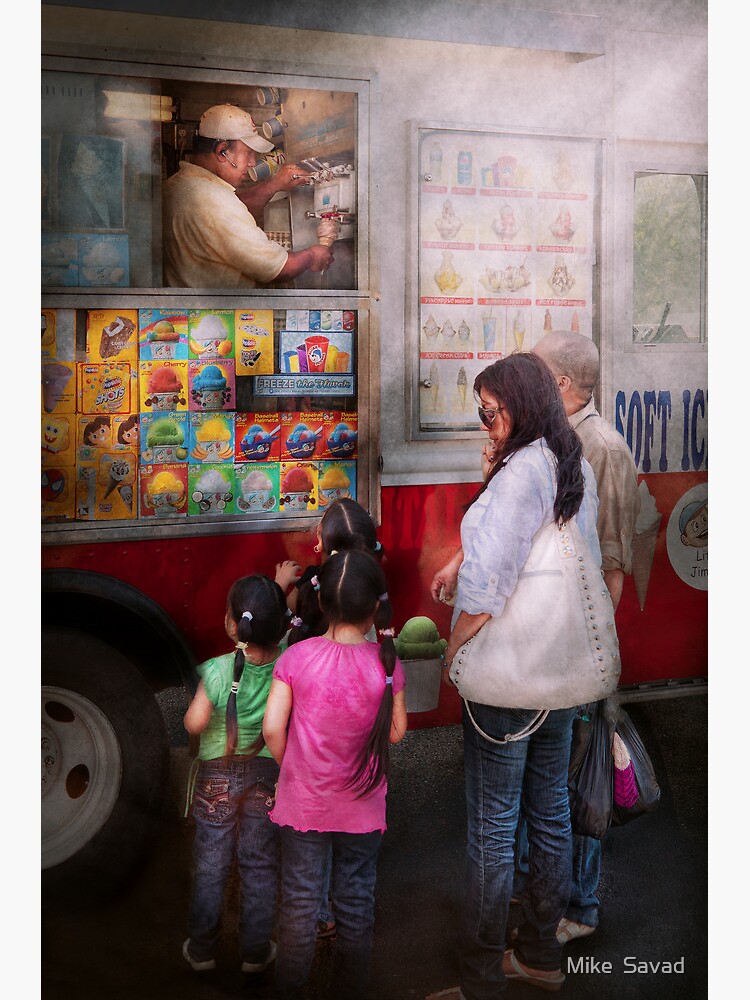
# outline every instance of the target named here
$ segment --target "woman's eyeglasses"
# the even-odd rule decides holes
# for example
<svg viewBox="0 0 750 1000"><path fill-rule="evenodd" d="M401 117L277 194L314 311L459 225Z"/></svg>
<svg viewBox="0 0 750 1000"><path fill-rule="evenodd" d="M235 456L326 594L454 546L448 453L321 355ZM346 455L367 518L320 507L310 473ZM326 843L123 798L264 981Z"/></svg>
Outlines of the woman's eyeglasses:
<svg viewBox="0 0 750 1000"><path fill-rule="evenodd" d="M498 407L497 409L481 407L480 405L477 409L479 418L484 426L488 428L492 426L497 415L503 411L504 407Z"/></svg>

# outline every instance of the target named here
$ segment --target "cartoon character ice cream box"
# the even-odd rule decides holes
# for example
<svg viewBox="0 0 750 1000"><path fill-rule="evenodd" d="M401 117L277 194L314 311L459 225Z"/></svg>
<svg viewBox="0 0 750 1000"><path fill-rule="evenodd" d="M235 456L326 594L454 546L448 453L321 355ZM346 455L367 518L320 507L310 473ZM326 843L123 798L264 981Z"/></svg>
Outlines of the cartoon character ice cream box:
<svg viewBox="0 0 750 1000"><path fill-rule="evenodd" d="M71 466L63 466L53 465L41 469L41 515L43 520L73 520L75 512L75 468Z"/></svg>
<svg viewBox="0 0 750 1000"><path fill-rule="evenodd" d="M345 373L352 372L352 333L347 331L322 333L311 332L306 335L292 331L281 331L279 335L279 351L280 369L282 373Z"/></svg>
<svg viewBox="0 0 750 1000"><path fill-rule="evenodd" d="M89 310L87 315L86 360L92 362L106 362L111 360L126 361L136 364L138 357L137 331L138 327L138 309L131 310Z"/></svg>
<svg viewBox="0 0 750 1000"><path fill-rule="evenodd" d="M69 413L75 413L77 400L77 365L73 362L56 361L41 361L41 399L43 412L50 414Z"/></svg>
<svg viewBox="0 0 750 1000"><path fill-rule="evenodd" d="M41 463L43 467L60 466L71 466L75 464L75 448L76 442L75 415L51 414L41 417Z"/></svg>
<svg viewBox="0 0 750 1000"><path fill-rule="evenodd" d="M129 414L79 414L76 418L76 453L78 461L94 460L97 452L104 450L125 450L132 451L138 449L139 433L139 416L136 412Z"/></svg>
<svg viewBox="0 0 750 1000"><path fill-rule="evenodd" d="M260 462L264 461L275 462L280 461L280 413L237 413L235 420L235 454L237 462Z"/></svg>
<svg viewBox="0 0 750 1000"><path fill-rule="evenodd" d="M234 462L235 452L235 436L234 413L214 412L193 412L189 414L190 439L189 458L190 463L207 463Z"/></svg>
<svg viewBox="0 0 750 1000"><path fill-rule="evenodd" d="M134 395L137 387L133 369L128 362L119 362L84 364L78 365L78 412L87 414L110 413L131 413L135 408L130 402L135 402Z"/></svg>
<svg viewBox="0 0 750 1000"><path fill-rule="evenodd" d="M176 412L188 410L188 361L155 361L139 362L140 412Z"/></svg>
<svg viewBox="0 0 750 1000"><path fill-rule="evenodd" d="M218 362L188 361L189 395L189 410L234 410L235 388L235 375L234 360Z"/></svg>
<svg viewBox="0 0 750 1000"><path fill-rule="evenodd" d="M236 512L234 501L235 493L234 468L233 464L211 464L203 465L189 464L188 469L188 515L230 515Z"/></svg>
<svg viewBox="0 0 750 1000"><path fill-rule="evenodd" d="M172 463L187 463L189 450L189 416L187 412L163 413L140 413L140 455L142 463L157 465Z"/></svg>
<svg viewBox="0 0 750 1000"><path fill-rule="evenodd" d="M139 360L186 360L188 356L188 310L148 309L140 309L138 313L139 335Z"/></svg>
<svg viewBox="0 0 750 1000"><path fill-rule="evenodd" d="M140 494L140 517L187 517L188 507L188 465L179 463L167 463L156 465L141 465L139 472Z"/></svg>
<svg viewBox="0 0 750 1000"><path fill-rule="evenodd" d="M318 465L319 476L318 481L319 503L321 509L340 499L348 498L356 499L356 461L321 461Z"/></svg>
<svg viewBox="0 0 750 1000"><path fill-rule="evenodd" d="M282 462L280 464L280 509L286 513L318 510L318 471L316 463L294 462Z"/></svg>
<svg viewBox="0 0 750 1000"><path fill-rule="evenodd" d="M235 315L235 348L236 372L238 376L270 374L274 372L273 310L236 310Z"/></svg>
<svg viewBox="0 0 750 1000"><path fill-rule="evenodd" d="M324 438L322 458L351 459L357 457L358 430L358 415L356 411L349 412L342 411L330 413L330 419L326 419L324 426Z"/></svg>
<svg viewBox="0 0 750 1000"><path fill-rule="evenodd" d="M279 508L280 465L274 462L262 463L252 463L239 463L235 465L235 480L237 488L236 504L238 513L269 513Z"/></svg>
<svg viewBox="0 0 750 1000"><path fill-rule="evenodd" d="M318 412L294 411L287 411L280 414L281 435L280 440L280 461L310 461L321 456L323 447L322 443L324 427L322 414Z"/></svg>
<svg viewBox="0 0 750 1000"><path fill-rule="evenodd" d="M76 508L76 518L82 520L113 520L134 519L137 515L137 458L134 452L115 451L99 453L93 461L79 463L77 467Z"/></svg>
<svg viewBox="0 0 750 1000"><path fill-rule="evenodd" d="M234 342L235 334L235 310L188 310L188 336L189 358L206 361L224 358L234 358L235 354Z"/></svg>

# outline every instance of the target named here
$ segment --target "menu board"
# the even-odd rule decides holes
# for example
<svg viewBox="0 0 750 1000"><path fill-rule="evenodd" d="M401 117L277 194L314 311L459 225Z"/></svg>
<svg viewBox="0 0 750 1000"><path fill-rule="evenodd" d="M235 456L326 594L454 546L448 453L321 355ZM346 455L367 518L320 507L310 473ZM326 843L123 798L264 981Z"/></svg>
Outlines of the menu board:
<svg viewBox="0 0 750 1000"><path fill-rule="evenodd" d="M417 263L418 303L412 307L413 324L418 327L418 360L413 377L413 436L462 434L479 430L472 388L476 375L488 365L516 350L528 351L551 330L572 330L593 338L597 312L596 268L599 234L600 140L443 128L420 128L417 133L418 182Z"/></svg>

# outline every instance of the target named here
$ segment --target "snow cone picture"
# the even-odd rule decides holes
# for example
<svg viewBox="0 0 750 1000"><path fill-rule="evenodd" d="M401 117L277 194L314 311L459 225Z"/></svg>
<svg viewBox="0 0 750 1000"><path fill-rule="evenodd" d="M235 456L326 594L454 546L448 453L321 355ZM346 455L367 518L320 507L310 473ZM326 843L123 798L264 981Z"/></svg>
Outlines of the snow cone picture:
<svg viewBox="0 0 750 1000"><path fill-rule="evenodd" d="M191 446L190 455L191 459L200 462L212 463L232 460L234 456L233 430L230 415L216 415L203 420L204 414L191 414Z"/></svg>
<svg viewBox="0 0 750 1000"><path fill-rule="evenodd" d="M174 411L187 405L184 386L176 367L169 367L161 366L154 369L148 378L146 387L147 391L143 403L144 407L150 408L155 411L164 412Z"/></svg>
<svg viewBox="0 0 750 1000"><path fill-rule="evenodd" d="M190 396L190 408L194 410L221 410L227 407L231 400L233 394L232 387L223 368L219 365L209 364L204 366L195 362L190 362L191 379Z"/></svg>
<svg viewBox="0 0 750 1000"><path fill-rule="evenodd" d="M187 460L188 453L185 443L184 415L178 415L158 418L152 421L148 419L152 415L144 414L144 425L145 447L142 451L142 460L148 463L163 464Z"/></svg>
<svg viewBox="0 0 750 1000"><path fill-rule="evenodd" d="M183 513L186 501L186 490L184 482L171 471L164 470L159 472L149 481L144 490L143 505L147 512L152 511L154 516L161 517Z"/></svg>
<svg viewBox="0 0 750 1000"><path fill-rule="evenodd" d="M351 480L346 470L342 465L335 463L325 463L325 470L320 477L318 483L320 508L322 508L340 499L347 498L352 498Z"/></svg>
<svg viewBox="0 0 750 1000"><path fill-rule="evenodd" d="M253 468L239 482L241 495L237 500L237 505L240 510L269 512L275 508L277 503L273 480L263 469Z"/></svg>
<svg viewBox="0 0 750 1000"><path fill-rule="evenodd" d="M190 496L190 514L211 514L216 515L233 513L230 507L233 498L233 467L227 466L224 470L215 466L206 468L190 466L189 470L191 483Z"/></svg>
<svg viewBox="0 0 750 1000"><path fill-rule="evenodd" d="M203 311L197 311L189 313L189 348L191 357L206 360L234 357L234 313L228 311L225 315L219 312Z"/></svg>
<svg viewBox="0 0 750 1000"><path fill-rule="evenodd" d="M286 466L282 463L281 501L282 507L285 511L305 511L317 507L311 467L298 465Z"/></svg>

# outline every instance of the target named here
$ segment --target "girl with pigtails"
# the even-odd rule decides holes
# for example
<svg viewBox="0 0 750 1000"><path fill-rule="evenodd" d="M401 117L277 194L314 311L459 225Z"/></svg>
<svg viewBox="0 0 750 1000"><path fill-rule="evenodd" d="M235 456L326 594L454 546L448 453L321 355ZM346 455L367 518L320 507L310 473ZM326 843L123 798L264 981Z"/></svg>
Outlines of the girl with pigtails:
<svg viewBox="0 0 750 1000"><path fill-rule="evenodd" d="M188 734L201 736L196 768L191 774L189 795L195 827L193 889L188 918L188 938L183 945L183 956L196 973L215 968L226 884L235 856L240 880L239 947L243 973L258 973L274 960L277 946L270 936L275 922L280 856L279 829L269 819L280 768L262 742L262 722L275 664L282 651L290 614L279 585L261 574L236 580L229 591L224 623L227 636L235 645L234 651L209 659L197 668L201 680L183 721Z"/></svg>
<svg viewBox="0 0 750 1000"><path fill-rule="evenodd" d="M275 664L263 727L264 740L281 768L275 805L269 818L280 827L283 857L278 946L275 976L279 1000L300 999L311 966L316 942L316 917L328 854L332 848L332 897L337 930L335 972L330 994L338 1000L359 1000L367 995L374 917L374 893L377 858L385 826L389 744L401 741L406 731L405 676L393 644L392 611L382 567L370 553L354 550L331 554L311 580L327 622L326 633L291 645ZM380 642L368 642L365 636L374 625Z"/></svg>

